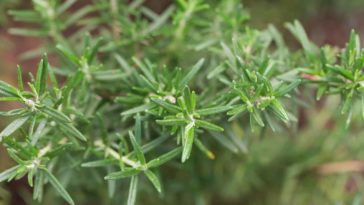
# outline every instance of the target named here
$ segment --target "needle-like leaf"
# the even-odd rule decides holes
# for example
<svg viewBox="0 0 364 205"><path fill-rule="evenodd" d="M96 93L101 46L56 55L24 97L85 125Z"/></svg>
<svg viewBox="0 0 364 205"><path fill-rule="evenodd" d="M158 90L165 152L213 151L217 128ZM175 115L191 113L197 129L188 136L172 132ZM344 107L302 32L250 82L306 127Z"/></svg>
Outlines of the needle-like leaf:
<svg viewBox="0 0 364 205"><path fill-rule="evenodd" d="M46 169L41 170L45 173L45 175L49 181L52 185L57 191L69 204L73 205L75 204L73 200L66 190L64 188L62 185L54 175Z"/></svg>
<svg viewBox="0 0 364 205"><path fill-rule="evenodd" d="M147 170L144 172L147 177L151 182L156 189L159 193L162 192L161 187L161 186L160 182L158 178L152 171L148 170Z"/></svg>
<svg viewBox="0 0 364 205"><path fill-rule="evenodd" d="M26 123L29 118L29 116L24 116L26 117L22 117L15 120L6 127L0 134L0 140L1 142L3 138L9 136L15 132L17 130L23 125Z"/></svg>
<svg viewBox="0 0 364 205"><path fill-rule="evenodd" d="M132 176L131 179L130 185L128 198L127 203L127 205L135 205L137 192L138 188L138 176Z"/></svg>
<svg viewBox="0 0 364 205"><path fill-rule="evenodd" d="M185 129L185 133L184 140L185 140L183 148L182 159L182 163L183 163L188 159L189 159L192 149L193 145L194 137L194 132L195 130L193 125L187 125Z"/></svg>
<svg viewBox="0 0 364 205"><path fill-rule="evenodd" d="M146 161L141 147L136 140L136 139L131 131L129 131L129 136L131 140L132 145L136 153L136 155L138 159L142 165L146 164Z"/></svg>

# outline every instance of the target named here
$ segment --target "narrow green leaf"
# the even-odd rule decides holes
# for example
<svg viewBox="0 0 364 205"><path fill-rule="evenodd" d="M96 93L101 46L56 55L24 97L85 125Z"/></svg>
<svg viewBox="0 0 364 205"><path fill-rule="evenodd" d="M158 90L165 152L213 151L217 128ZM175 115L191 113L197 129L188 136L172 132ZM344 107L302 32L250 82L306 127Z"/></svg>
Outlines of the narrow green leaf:
<svg viewBox="0 0 364 205"><path fill-rule="evenodd" d="M200 59L192 68L182 79L179 83L178 88L181 89L188 84L188 83L192 78L196 76L197 73L201 68L204 63L205 60L204 59Z"/></svg>
<svg viewBox="0 0 364 205"><path fill-rule="evenodd" d="M232 108L229 112L228 110L227 115L235 115L240 113L246 110L247 109L247 105L245 104L242 105L234 106L234 108Z"/></svg>
<svg viewBox="0 0 364 205"><path fill-rule="evenodd" d="M342 105L341 114L345 114L346 113L350 110L352 106L353 96L354 91L352 88L347 95L346 95ZM0 135L1 137L1 133Z"/></svg>
<svg viewBox="0 0 364 205"><path fill-rule="evenodd" d="M44 175L43 172L37 172L34 185L33 199L38 201L42 200L43 196L44 179Z"/></svg>
<svg viewBox="0 0 364 205"><path fill-rule="evenodd" d="M42 36L46 36L48 32L46 30L42 29L32 29L16 28L11 28L10 30L9 28L9 33L13 34L14 35L30 37L31 36L38 37Z"/></svg>
<svg viewBox="0 0 364 205"><path fill-rule="evenodd" d="M155 78L152 73L151 73L149 68L138 59L134 57L132 59L134 62L141 70L146 77L146 78L152 82L156 82Z"/></svg>
<svg viewBox="0 0 364 205"><path fill-rule="evenodd" d="M192 105L191 91L190 90L188 86L187 85L184 89L183 93L183 97L186 104L186 106L188 113L193 113L194 111Z"/></svg>
<svg viewBox="0 0 364 205"><path fill-rule="evenodd" d="M103 159L101 160L100 160L88 162L81 164L82 167L104 167L110 165L119 163L118 162L118 160L112 159Z"/></svg>
<svg viewBox="0 0 364 205"><path fill-rule="evenodd" d="M57 124L61 127L60 128L64 133L73 137L75 137L83 141L87 141L86 137L77 129L71 124L69 123L59 123Z"/></svg>
<svg viewBox="0 0 364 205"><path fill-rule="evenodd" d="M264 127L264 123L257 109L254 108L252 112L251 113L251 114L253 118L258 124L259 126Z"/></svg>
<svg viewBox="0 0 364 205"><path fill-rule="evenodd" d="M118 70L114 69L115 70L111 70L93 71L92 73L93 79L104 82L119 81L123 79L127 76L122 70Z"/></svg>
<svg viewBox="0 0 364 205"><path fill-rule="evenodd" d="M208 108L198 110L196 111L199 115L203 116L208 115L216 114L220 113L225 112L231 109L231 106L218 106L214 107Z"/></svg>
<svg viewBox="0 0 364 205"><path fill-rule="evenodd" d="M16 165L18 166L15 166L4 171L0 173L0 182L3 182L7 180L16 173L18 169L19 169L21 165Z"/></svg>
<svg viewBox="0 0 364 205"><path fill-rule="evenodd" d="M215 68L210 72L209 73L207 76L207 79L211 79L218 75L226 70L226 67L222 64L221 64Z"/></svg>
<svg viewBox="0 0 364 205"><path fill-rule="evenodd" d="M206 121L200 120L196 120L196 124L198 127L202 127L209 130L214 131L219 131L221 132L225 130L221 127L212 123Z"/></svg>
<svg viewBox="0 0 364 205"><path fill-rule="evenodd" d="M33 187L33 179L35 170L33 169L28 172L27 180L28 178L28 183L30 187Z"/></svg>
<svg viewBox="0 0 364 205"><path fill-rule="evenodd" d="M109 174L104 178L107 180L114 180L119 179L126 178L137 175L137 174L141 172L141 171L136 169L130 168L124 168L124 170L122 171L114 172Z"/></svg>
<svg viewBox="0 0 364 205"><path fill-rule="evenodd" d="M63 23L64 28L67 28L71 26L76 23L76 22L81 20L81 18L89 14L94 11L95 11L99 9L99 7L94 5L88 4L90 5L86 5L79 9L74 12L70 13L67 17L68 17Z"/></svg>
<svg viewBox="0 0 364 205"><path fill-rule="evenodd" d="M52 159L66 152L68 152L68 150L74 146L74 143L70 142L68 143L67 143L59 145L56 147L52 149L45 154L44 153L44 157L48 157L48 158Z"/></svg>
<svg viewBox="0 0 364 205"><path fill-rule="evenodd" d="M67 11L66 10L70 8L73 4L77 2L77 0L66 0L66 1L57 7L57 11L56 11L58 15L63 13Z"/></svg>
<svg viewBox="0 0 364 205"><path fill-rule="evenodd" d="M146 144L143 145L142 148L143 153L146 153L152 150L160 145L167 140L170 136L167 134L163 134L162 136L158 137L151 141Z"/></svg>
<svg viewBox="0 0 364 205"><path fill-rule="evenodd" d="M290 31L299 41L301 45L305 51L309 56L313 56L318 53L318 49L309 39L302 25L299 21L295 20L293 23L289 23L285 25Z"/></svg>
<svg viewBox="0 0 364 205"><path fill-rule="evenodd" d="M44 113L51 117L51 119L52 119L58 122L66 123L70 123L71 121L71 119L67 116L61 112L55 109L48 106L45 106L40 109L43 113Z"/></svg>
<svg viewBox="0 0 364 205"><path fill-rule="evenodd" d="M114 197L116 189L116 180L109 180L107 181L108 187L108 195L111 200ZM110 173L113 172L114 168L113 170L113 166L107 166L107 170L109 174Z"/></svg>
<svg viewBox="0 0 364 205"><path fill-rule="evenodd" d="M161 191L161 186L160 182L158 178L152 171L148 170L147 170L144 172L147 177L151 182L158 192L161 193L162 189Z"/></svg>
<svg viewBox="0 0 364 205"><path fill-rule="evenodd" d="M0 82L0 94L1 94L7 97L19 97L17 91L17 89L11 85L5 82L1 81Z"/></svg>
<svg viewBox="0 0 364 205"><path fill-rule="evenodd" d="M187 121L184 119L174 118L170 118L168 119L160 120L156 120L157 123L161 125L170 126L181 125L185 125Z"/></svg>
<svg viewBox="0 0 364 205"><path fill-rule="evenodd" d="M235 62L235 58L231 50L230 49L225 43L221 42L221 45L223 49L224 53L230 62L230 63L234 63Z"/></svg>
<svg viewBox="0 0 364 205"><path fill-rule="evenodd" d="M48 59L46 54L45 53L41 61L40 62L38 69L36 78L35 87L37 91L40 95L43 94L47 86L47 82L48 64Z"/></svg>
<svg viewBox="0 0 364 205"><path fill-rule="evenodd" d="M64 86L64 89L63 94L65 97L64 102L68 102L67 101L70 96L69 96L72 91L73 90L77 88L82 82L84 78L84 73L80 70L77 71L77 72L73 74L73 76L68 79Z"/></svg>
<svg viewBox="0 0 364 205"><path fill-rule="evenodd" d="M29 10L10 10L9 9L8 14L14 17L14 20L22 22L39 22L41 19L41 17L37 12Z"/></svg>
<svg viewBox="0 0 364 205"><path fill-rule="evenodd" d="M171 160L177 156L181 153L182 149L183 148L179 147L172 150L167 153L162 155L157 158L153 159L154 160L149 161L147 165L149 169L153 168L158 167Z"/></svg>
<svg viewBox="0 0 364 205"><path fill-rule="evenodd" d="M142 129L141 124L141 120L139 112L136 117L135 126L135 137L138 143L142 142L141 141Z"/></svg>
<svg viewBox="0 0 364 205"><path fill-rule="evenodd" d="M145 76L139 75L140 79L145 85L144 85L145 87L150 89L151 92L158 92L158 84L156 83L154 83L147 79Z"/></svg>
<svg viewBox="0 0 364 205"><path fill-rule="evenodd" d="M349 71L345 69L344 68L337 65L333 66L329 65L327 65L328 68L335 73L336 73L342 76L343 77L348 79L354 81L354 77L352 73Z"/></svg>
<svg viewBox="0 0 364 205"><path fill-rule="evenodd" d="M121 55L117 54L114 55L114 56L116 60L124 71L127 72L132 72L133 70L133 69L128 63Z"/></svg>
<svg viewBox="0 0 364 205"><path fill-rule="evenodd" d="M138 176L132 176L130 184L129 192L128 197L127 205L135 205L137 193L138 185Z"/></svg>
<svg viewBox="0 0 364 205"><path fill-rule="evenodd" d="M103 41L103 37L99 37L94 44L91 49L91 51L87 57L87 61L90 65L93 62L98 51L102 45Z"/></svg>
<svg viewBox="0 0 364 205"><path fill-rule="evenodd" d="M47 120L45 119L40 121L38 126L34 134L32 135L31 136L31 142L34 146L36 144L39 138L40 138L43 131L44 130L47 123Z"/></svg>
<svg viewBox="0 0 364 205"><path fill-rule="evenodd" d="M49 181L52 185L57 191L69 204L73 205L75 204L72 198L71 197L61 184L53 174L46 169L43 169L44 172L46 177L47 177Z"/></svg>
<svg viewBox="0 0 364 205"><path fill-rule="evenodd" d="M187 109L186 103L184 98L185 97L181 96L177 98L178 105L180 106L181 110L186 111ZM190 114L192 114L191 112Z"/></svg>
<svg viewBox="0 0 364 205"><path fill-rule="evenodd" d="M20 66L21 65L17 65L17 69L18 83L19 90L23 92L24 91L23 78L22 70Z"/></svg>
<svg viewBox="0 0 364 205"><path fill-rule="evenodd" d="M208 158L212 160L216 158L215 157L214 153L207 148L199 139L195 138L195 144L200 151L205 154Z"/></svg>
<svg viewBox="0 0 364 205"><path fill-rule="evenodd" d="M234 153L238 153L239 151L238 147L233 143L231 139L230 139L222 133L214 132L209 131L209 134L215 139L223 146L228 149L232 152Z"/></svg>
<svg viewBox="0 0 364 205"><path fill-rule="evenodd" d="M0 102L22 102L22 100L20 98L16 97L0 97Z"/></svg>
<svg viewBox="0 0 364 205"><path fill-rule="evenodd" d="M183 163L188 159L189 159L192 149L193 145L194 137L194 130L195 130L194 126L189 124L189 125L186 126L184 140L185 141L184 143L182 157L182 163Z"/></svg>
<svg viewBox="0 0 364 205"><path fill-rule="evenodd" d="M316 100L320 100L323 95L327 90L328 89L328 85L325 83L326 84L321 84L318 89L316 95Z"/></svg>
<svg viewBox="0 0 364 205"><path fill-rule="evenodd" d="M167 102L166 102L163 100L156 98L150 98L151 100L152 101L158 105L173 113L178 113L182 111L179 107Z"/></svg>
<svg viewBox="0 0 364 205"><path fill-rule="evenodd" d="M79 60L77 56L73 54L73 53L63 46L61 45L57 45L56 47L58 50L64 57L66 59L72 64L76 65L74 66L79 66L81 65Z"/></svg>
<svg viewBox="0 0 364 205"><path fill-rule="evenodd" d="M272 99L270 106L269 106L272 110L274 114L276 114L277 117L282 120L286 122L287 121L289 120L288 116L285 110L281 104L278 100L274 99L273 101Z"/></svg>
<svg viewBox="0 0 364 205"><path fill-rule="evenodd" d="M167 8L158 18L154 20L154 22L150 24L148 28L146 30L142 31L142 35L146 35L154 31L155 31L161 27L170 17L173 13L175 9L175 7L173 6L171 6Z"/></svg>
<svg viewBox="0 0 364 205"><path fill-rule="evenodd" d="M26 117L22 117L15 120L6 127L0 134L0 141L2 141L3 137L5 137L9 136L15 132L17 130L23 125L25 124L25 123L29 118L29 116L24 116Z"/></svg>
<svg viewBox="0 0 364 205"><path fill-rule="evenodd" d="M130 131L129 130L129 134L131 141L132 145L136 153L138 159L142 165L146 164L146 161L143 153L141 147L136 140L132 132Z"/></svg>
<svg viewBox="0 0 364 205"><path fill-rule="evenodd" d="M301 82L301 81L302 80L298 79L287 85L279 87L278 90L275 91L273 95L278 97L283 96L287 94L297 87Z"/></svg>
<svg viewBox="0 0 364 205"><path fill-rule="evenodd" d="M147 103L149 104L146 104L136 107L133 108L125 111L120 114L124 116L126 115L130 115L141 112L144 112L153 108L157 106L151 103Z"/></svg>
<svg viewBox="0 0 364 205"><path fill-rule="evenodd" d="M192 91L191 96L191 105L193 112L195 110L196 106L196 95L195 91Z"/></svg>
<svg viewBox="0 0 364 205"><path fill-rule="evenodd" d="M28 111L27 110L23 108L18 108L20 109L15 109L3 112L0 111L0 116L8 117L20 115L24 114Z"/></svg>

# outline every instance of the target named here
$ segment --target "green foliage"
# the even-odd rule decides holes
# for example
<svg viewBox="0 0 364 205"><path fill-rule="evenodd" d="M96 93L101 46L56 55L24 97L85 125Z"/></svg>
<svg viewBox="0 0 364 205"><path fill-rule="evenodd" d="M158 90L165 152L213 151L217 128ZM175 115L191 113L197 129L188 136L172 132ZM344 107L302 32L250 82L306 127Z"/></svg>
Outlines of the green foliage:
<svg viewBox="0 0 364 205"><path fill-rule="evenodd" d="M45 54L40 62L35 78L30 74L31 81L24 85L20 66L18 69L18 87L0 81L0 101L19 102L19 108L0 113L1 116L15 118L0 134L0 140L7 149L9 155L18 164L0 174L0 181L19 179L26 175L30 186L34 187L33 198L41 202L47 199L44 194L53 199L55 196L44 188L48 183L53 186L57 194L70 204L83 204L91 201L78 196L82 194L82 187L100 197L97 200L100 204L119 203L122 198L128 204L136 204L140 199L137 196L141 192L151 195L150 202L156 200L158 192L164 202L191 204L192 198L207 204L213 201L213 189L226 189L222 182L227 175L217 179L204 178L206 167L213 167L216 162L215 171L224 173L225 168L233 175L231 179L248 181L242 190L234 186L235 192L227 193L231 190L227 181L226 190L222 190L218 197L246 195L247 190L259 189L264 183L259 181L260 169L267 169L262 152L254 153L247 150L248 142L253 149L263 150L268 147L259 147L257 139L266 135L302 135L299 129L297 129L298 113L302 107L309 106L310 98L303 95L299 90L317 91L317 100L323 96L341 95L341 113L348 116L346 128L355 114L357 100L364 105L362 68L364 63L364 51L361 49L358 36L353 30L347 47L336 58L337 49L328 46L319 48L310 41L299 21L285 25L301 44L303 49L290 50L275 27L271 25L265 30L257 30L247 26L248 15L237 0L210 1L209 4L201 0L179 0L159 15L143 5L143 1L134 1L128 4L120 1L94 1L74 11L72 9L75 0L57 1L33 0L34 9L29 11L9 11L15 20L36 24L40 27L37 29L12 28L10 32L18 35L49 37L49 44L44 48L26 52L23 57L37 57L43 50L58 57L60 62L51 66ZM306 173L312 174L316 168L328 158L328 150L323 151L325 157L320 156L322 141L307 155L300 146L288 147L295 154L286 159L282 152L286 152L271 140L262 140L262 144L270 142L266 156L268 164L282 161L290 166L280 202L281 204L292 204L295 201L288 196L294 191L296 180ZM170 199L177 191L190 192L186 194L191 199L178 201L177 197ZM206 181L213 180L215 184L204 193L203 185L209 186ZM105 199L104 189L100 187L107 182L107 194L111 199ZM69 29L76 31L70 36L63 35ZM243 157L244 163L232 157ZM235 169L242 169L242 172L230 172ZM253 155L258 161L253 160L247 156ZM295 159L304 164L294 164ZM193 150L199 150L203 156ZM247 132L250 137L245 139Z"/></svg>

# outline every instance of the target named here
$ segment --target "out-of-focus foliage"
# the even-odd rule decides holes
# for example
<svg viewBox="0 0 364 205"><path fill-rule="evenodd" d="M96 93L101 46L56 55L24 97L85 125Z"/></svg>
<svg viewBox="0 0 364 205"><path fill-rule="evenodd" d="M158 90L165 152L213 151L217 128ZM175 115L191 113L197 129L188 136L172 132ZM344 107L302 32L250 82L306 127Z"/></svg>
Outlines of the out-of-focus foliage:
<svg viewBox="0 0 364 205"><path fill-rule="evenodd" d="M0 3L0 26L5 26L3 25L7 23L7 11L8 9L16 7L19 3L19 0L1 0Z"/></svg>
<svg viewBox="0 0 364 205"><path fill-rule="evenodd" d="M20 107L0 113L12 121L0 133L0 140L16 165L0 173L0 182L24 178L33 189L33 196L22 194L28 203L56 204L113 204L186 204L361 204L362 180L353 171L363 171L361 128L364 104L362 67L364 63L364 55L359 37L353 30L345 50L329 46L320 48L310 41L302 25L297 21L284 25L302 47L297 50L290 49L279 31L272 25L260 30L251 27L248 22L250 15L237 0L216 1L178 0L159 14L144 6L143 1L94 0L89 4L74 8L77 0L33 0L33 10L9 10L15 20L29 25L8 30L14 35L47 38L47 45L23 54L24 59L43 56L36 73L30 74L29 81L25 85L23 70L18 66L18 82L16 86L0 81L0 101L15 102ZM60 58L58 63L49 62L46 52ZM316 100L321 100L324 108L316 109Z"/></svg>
<svg viewBox="0 0 364 205"><path fill-rule="evenodd" d="M280 24L283 22L289 21L292 19L306 19L314 16L325 15L329 12L335 13L340 16L347 16L352 14L356 12L360 12L364 6L364 2L360 0L352 0L348 1L336 0L307 0L303 1L299 0L244 0L244 4L248 7L250 12L254 16L259 15L259 18L252 18L251 20L252 24L255 24L260 27L266 25L267 23Z"/></svg>

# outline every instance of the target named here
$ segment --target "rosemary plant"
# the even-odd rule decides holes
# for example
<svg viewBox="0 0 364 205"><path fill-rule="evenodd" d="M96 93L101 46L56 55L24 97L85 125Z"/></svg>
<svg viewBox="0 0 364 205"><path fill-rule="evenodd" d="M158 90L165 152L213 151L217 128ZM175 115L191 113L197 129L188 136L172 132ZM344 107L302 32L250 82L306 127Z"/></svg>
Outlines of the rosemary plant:
<svg viewBox="0 0 364 205"><path fill-rule="evenodd" d="M36 74L30 74L30 82L24 85L22 67L18 67L18 85L14 86L0 80L0 101L17 102L18 108L1 112L0 115L12 120L0 134L0 140L16 165L0 173L0 182L15 180L27 177L29 186L33 187L33 198L41 203L63 204L58 195L70 204L90 204L94 197L98 204L118 203L123 200L129 205L137 204L150 204L160 196L160 203L171 203L171 194L191 192L192 199L181 199L180 203L210 204L213 196L204 196L202 184L207 182L195 179L208 167L219 161L219 169L234 166L228 160L226 153L233 157L249 155L247 145L260 142L246 139L245 133L253 138L275 132L300 134L297 125L299 109L309 105L310 94L315 91L317 100L325 96L336 95L341 97L341 112L346 118L347 130L355 113L357 101L364 103L364 77L363 73L364 55L358 35L353 31L346 47L342 51L329 45L320 48L311 42L298 20L285 25L301 45L302 49L290 50L279 31L272 25L263 30L256 30L248 25L249 14L244 10L238 0L215 1L189 0L178 0L159 14L143 5L143 0L128 1L106 0L96 0L79 8L73 6L77 0L32 0L34 10L8 11L16 21L31 23L32 27L12 28L10 34L46 38L48 42L40 48L24 53L21 57L32 58L42 56ZM58 61L49 63L47 54L57 57ZM141 193L156 197L146 202ZM284 196L281 203L293 204ZM55 190L47 189L49 183ZM309 91L304 94L298 90Z"/></svg>

